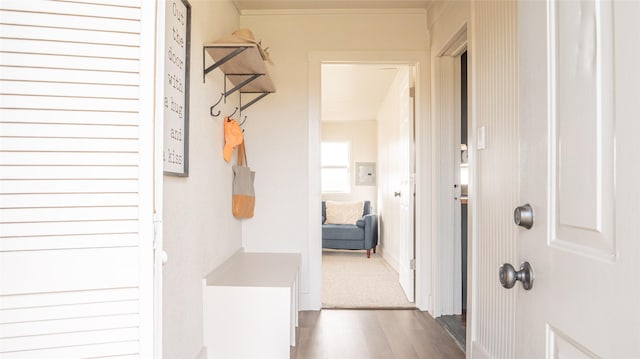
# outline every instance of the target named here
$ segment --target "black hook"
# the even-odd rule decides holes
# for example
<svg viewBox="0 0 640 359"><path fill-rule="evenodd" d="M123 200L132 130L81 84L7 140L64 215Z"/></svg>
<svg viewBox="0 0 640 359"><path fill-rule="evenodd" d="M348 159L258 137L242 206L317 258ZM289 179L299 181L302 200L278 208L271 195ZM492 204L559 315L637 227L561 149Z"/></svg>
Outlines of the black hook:
<svg viewBox="0 0 640 359"><path fill-rule="evenodd" d="M213 109L221 102L224 96L224 93L221 93L220 99L213 105L211 106L210 111L211 116L216 117L220 115L221 111L219 109L216 115L213 113Z"/></svg>
<svg viewBox="0 0 640 359"><path fill-rule="evenodd" d="M226 117L230 118L238 111L238 107L236 107L234 111L229 115Z"/></svg>
<svg viewBox="0 0 640 359"><path fill-rule="evenodd" d="M240 126L244 125L244 124L247 120L247 116L246 114L243 121L242 119L242 123L241 121Z"/></svg>

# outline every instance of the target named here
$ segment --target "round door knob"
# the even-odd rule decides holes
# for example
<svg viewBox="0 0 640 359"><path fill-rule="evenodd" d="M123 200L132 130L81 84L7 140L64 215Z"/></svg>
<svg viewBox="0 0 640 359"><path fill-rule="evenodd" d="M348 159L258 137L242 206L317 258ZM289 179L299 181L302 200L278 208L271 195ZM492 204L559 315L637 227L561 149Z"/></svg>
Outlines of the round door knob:
<svg viewBox="0 0 640 359"><path fill-rule="evenodd" d="M501 285L505 288L509 289L513 287L517 281L521 281L524 289L528 290L532 289L534 279L533 270L531 266L528 262L523 262L521 266L519 271L516 271L514 267L509 263L506 263L501 266L499 270L499 276Z"/></svg>
<svg viewBox="0 0 640 359"><path fill-rule="evenodd" d="M504 288L509 289L513 287L517 281L516 274L517 273L514 267L509 263L505 263L500 267L499 272L500 283Z"/></svg>
<svg viewBox="0 0 640 359"><path fill-rule="evenodd" d="M394 197L400 197L401 196L401 192L394 192Z"/></svg>
<svg viewBox="0 0 640 359"><path fill-rule="evenodd" d="M514 221L516 225L529 229L532 228L534 221L534 214L533 209L531 205L527 203L525 205L517 207L514 211Z"/></svg>

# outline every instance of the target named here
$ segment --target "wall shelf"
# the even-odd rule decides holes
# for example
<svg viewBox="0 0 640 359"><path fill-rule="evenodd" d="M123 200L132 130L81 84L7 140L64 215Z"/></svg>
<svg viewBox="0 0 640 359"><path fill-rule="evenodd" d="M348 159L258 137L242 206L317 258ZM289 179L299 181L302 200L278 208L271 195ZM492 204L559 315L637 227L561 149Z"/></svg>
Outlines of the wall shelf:
<svg viewBox="0 0 640 359"><path fill-rule="evenodd" d="M267 95L276 91L273 81L269 75L265 64L261 56L257 44L249 43L213 43L203 45L203 82L205 82L207 74L217 68L221 69L225 76L234 86L228 90L225 81L223 94L225 98L237 91L240 93L240 111L242 111L255 103ZM245 104L242 104L242 94L257 94L254 98ZM207 66L205 59L207 52L214 61L212 65Z"/></svg>

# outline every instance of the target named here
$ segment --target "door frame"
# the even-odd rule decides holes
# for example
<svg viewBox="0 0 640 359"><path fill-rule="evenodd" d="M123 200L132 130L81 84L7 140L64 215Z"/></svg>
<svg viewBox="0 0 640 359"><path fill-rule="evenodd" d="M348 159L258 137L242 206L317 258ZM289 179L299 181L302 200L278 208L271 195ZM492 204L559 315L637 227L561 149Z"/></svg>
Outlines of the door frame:
<svg viewBox="0 0 640 359"><path fill-rule="evenodd" d="M321 281L322 277L321 266L322 257L321 226L312 225L321 218L320 161L320 143L321 65L331 63L345 63L360 64L375 63L398 64L414 66L416 73L415 140L416 181L415 213L416 223L415 227L416 247L415 304L418 309L424 311L429 310L431 290L431 267L428 261L431 256L431 151L429 132L431 124L428 108L429 90L429 57L426 51L311 51L308 56L309 86L308 146L309 152L308 168L309 178L309 218L307 250L310 280L308 293L300 293L309 296L309 302L314 309L321 309Z"/></svg>
<svg viewBox="0 0 640 359"><path fill-rule="evenodd" d="M438 167L434 174L434 183L435 193L433 214L437 217L434 221L433 265L434 281L433 286L434 300L430 310L434 317L461 313L462 289L456 284L462 281L461 254L461 229L456 226L460 224L460 210L454 209L459 203L452 200L456 194L453 184L459 184L459 165L460 121L461 117L460 102L461 87L460 82L460 57L466 50L470 59L467 21L454 32L434 56L432 65L433 77L433 90L432 109L434 117L432 135L434 147L434 155L437 159ZM468 151L469 155L469 192L471 196L474 168L472 150L473 136L469 135ZM471 263L473 236L469 234L467 244L467 252L468 264ZM472 134L472 112L468 111L468 133ZM468 228L472 228L473 214L469 204ZM467 292L469 302L469 297L472 276L468 275ZM471 77L468 76L467 89L471 90L470 81ZM468 90L468 101L470 104L471 94ZM470 274L472 266L468 265L468 273ZM467 304L467 310L471 311L471 305Z"/></svg>
<svg viewBox="0 0 640 359"><path fill-rule="evenodd" d="M153 277L153 313L151 318L153 327L153 357L162 358L163 351L163 267L166 260L163 248L163 189L164 175L163 166L164 132L164 108L162 99L164 90L164 69L165 19L166 13L164 3L156 0L152 2L143 2L143 8L147 14L149 23L153 18L153 24L148 24L144 26L153 26L154 34L147 34L142 44L147 44L146 48L142 50L142 54L147 57L147 64L140 68L151 68L155 71L149 71L148 78L144 81L153 86L153 93L148 92L147 97L152 97L152 108L154 140L152 157L151 161L153 174L153 241L152 246L153 256L150 263Z"/></svg>

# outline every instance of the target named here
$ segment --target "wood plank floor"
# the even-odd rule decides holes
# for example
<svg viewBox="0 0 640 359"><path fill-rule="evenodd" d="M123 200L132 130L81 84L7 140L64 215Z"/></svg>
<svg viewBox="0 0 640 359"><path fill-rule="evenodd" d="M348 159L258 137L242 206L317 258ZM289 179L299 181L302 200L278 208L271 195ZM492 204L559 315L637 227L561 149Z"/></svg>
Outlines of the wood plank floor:
<svg viewBox="0 0 640 359"><path fill-rule="evenodd" d="M451 336L432 318L426 313L415 310L341 310L325 309L321 311L301 311L300 316L296 347L292 347L290 359L362 359L377 358L381 359L446 358L465 358L464 353L460 350Z"/></svg>

